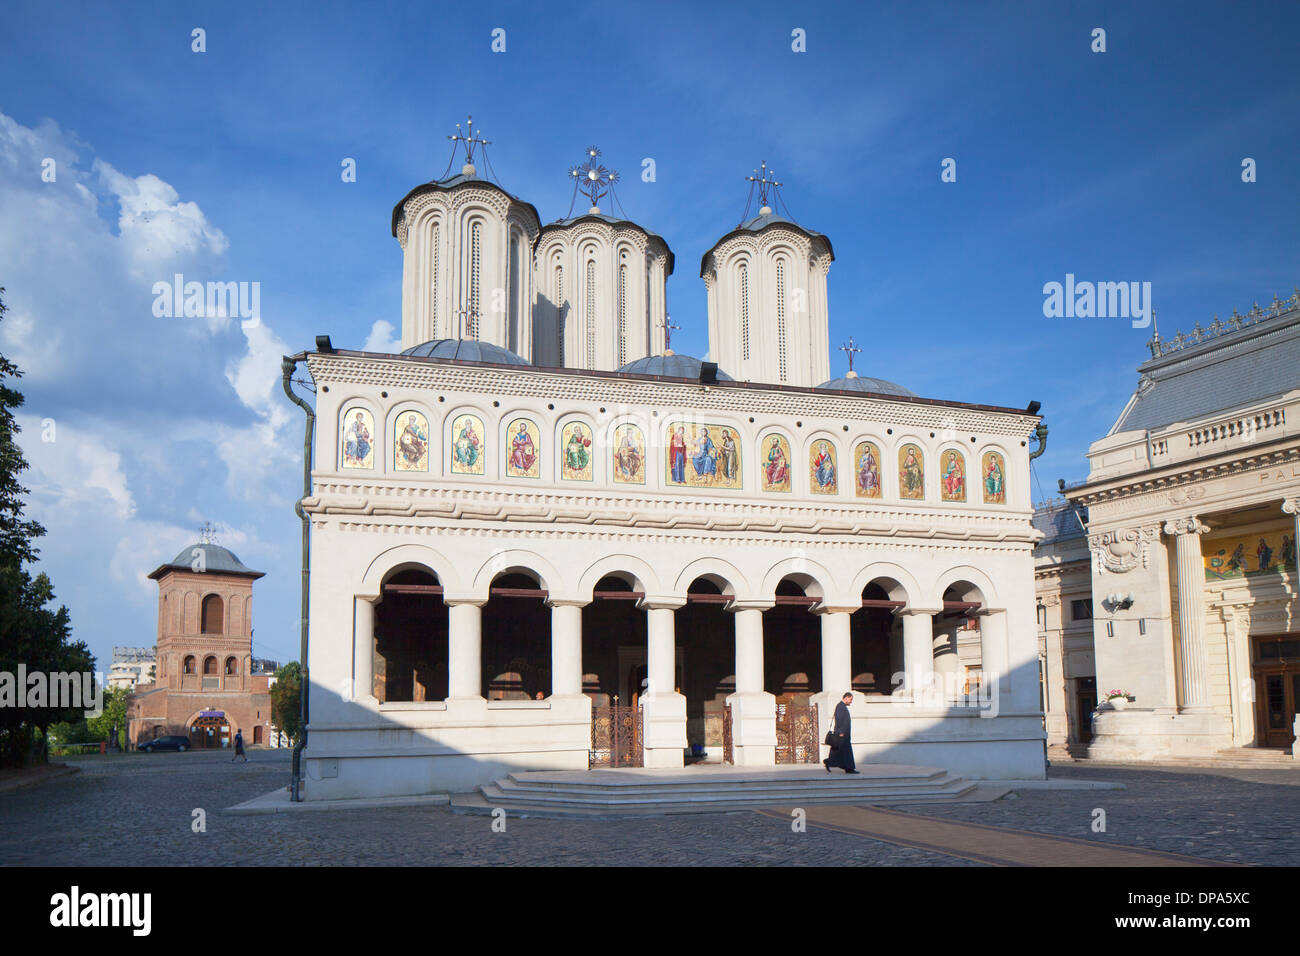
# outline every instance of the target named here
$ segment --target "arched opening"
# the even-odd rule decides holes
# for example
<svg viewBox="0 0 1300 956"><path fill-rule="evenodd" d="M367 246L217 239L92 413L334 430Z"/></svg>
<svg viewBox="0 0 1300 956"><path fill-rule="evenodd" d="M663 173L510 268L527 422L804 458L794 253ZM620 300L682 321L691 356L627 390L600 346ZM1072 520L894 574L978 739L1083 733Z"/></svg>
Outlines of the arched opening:
<svg viewBox="0 0 1300 956"><path fill-rule="evenodd" d="M967 581L958 581L948 585L943 594L943 610L933 617L934 667L936 685L949 698L979 693L983 677L982 637L977 612L985 605L984 596L977 586Z"/></svg>
<svg viewBox="0 0 1300 956"><path fill-rule="evenodd" d="M216 676L218 672L217 669L218 665L216 656L209 656L204 659L203 666L203 672L204 676Z"/></svg>
<svg viewBox="0 0 1300 956"><path fill-rule="evenodd" d="M212 594L203 598L201 617L201 633L207 635L219 635L223 633L223 620L224 616L222 599L218 595Z"/></svg>
<svg viewBox="0 0 1300 956"><path fill-rule="evenodd" d="M726 698L735 692L735 625L733 616L724 610L732 597L724 592L725 582L709 577L699 577L687 589L687 603L676 611L674 624L678 648L676 656L679 686L686 700L688 762L721 761L723 757Z"/></svg>
<svg viewBox="0 0 1300 956"><path fill-rule="evenodd" d="M764 658L764 689L782 701L803 705L808 705L810 695L821 690L822 679L821 656L821 630L819 618L808 611L819 599L807 593L804 587L788 576L777 584L775 606L763 612Z"/></svg>
<svg viewBox="0 0 1300 956"><path fill-rule="evenodd" d="M190 745L192 749L218 749L228 747L231 739L231 731L224 714L218 713L209 714L205 713L196 718L189 727Z"/></svg>
<svg viewBox="0 0 1300 956"><path fill-rule="evenodd" d="M192 655L188 655L184 658L183 667L183 674L192 675L196 673L196 658Z"/></svg>
<svg viewBox="0 0 1300 956"><path fill-rule="evenodd" d="M617 575L608 575L599 579L594 588L593 601L582 609L582 642L583 692L591 697L595 706L609 706L617 696L621 705L632 705L642 692L647 673L647 628L646 613L637 607L637 601L644 595L635 591L632 583Z"/></svg>
<svg viewBox="0 0 1300 956"><path fill-rule="evenodd" d="M905 606L897 581L879 580L867 584L861 593L862 607L853 613L850 620L852 691L865 695L891 695L897 687L896 681L904 670L902 622L895 612Z"/></svg>
<svg viewBox="0 0 1300 956"><path fill-rule="evenodd" d="M551 695L551 610L545 603L547 592L541 588L539 582L527 573L511 572L498 576L492 583L489 600L482 608L482 649L481 654L482 696L489 700L522 700L543 699Z"/></svg>
<svg viewBox="0 0 1300 956"><path fill-rule="evenodd" d="M379 702L416 702L445 700L448 694L448 612L438 578L427 570L407 569L393 574L384 582L381 601L375 606L374 629L373 692Z"/></svg>
<svg viewBox="0 0 1300 956"><path fill-rule="evenodd" d="M238 662L236 657L232 656L228 656L225 660L224 665L224 674L227 676L238 676Z"/></svg>

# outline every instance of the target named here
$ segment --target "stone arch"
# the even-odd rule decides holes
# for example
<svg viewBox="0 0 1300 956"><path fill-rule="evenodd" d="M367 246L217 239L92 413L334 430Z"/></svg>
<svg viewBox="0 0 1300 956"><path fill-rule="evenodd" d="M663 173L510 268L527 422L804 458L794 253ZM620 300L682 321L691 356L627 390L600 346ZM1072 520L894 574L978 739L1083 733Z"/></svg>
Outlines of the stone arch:
<svg viewBox="0 0 1300 956"><path fill-rule="evenodd" d="M957 565L938 575L932 594L935 606L941 606L945 592L951 585L964 583L969 586L964 589L962 600L979 601L984 609L1000 609L1001 605L992 581L986 573L970 565Z"/></svg>
<svg viewBox="0 0 1300 956"><path fill-rule="evenodd" d="M503 574L514 573L523 573L537 578L542 589L548 591L553 598L564 592L564 579L550 561L534 552L518 549L494 552L480 567L476 573L471 587L472 595L488 599L492 581Z"/></svg>
<svg viewBox="0 0 1300 956"><path fill-rule="evenodd" d="M924 593L913 575L903 567L890 562L874 562L858 572L853 581L851 592L860 597L862 591L871 583L877 583L888 593L890 600L903 600L910 606L921 603L924 599Z"/></svg>
<svg viewBox="0 0 1300 956"><path fill-rule="evenodd" d="M704 557L691 562L682 569L674 582L673 593L684 596L692 582L698 578L703 577L711 581L719 587L723 594L733 597L749 595L751 588L747 578L730 562L714 557Z"/></svg>
<svg viewBox="0 0 1300 956"><path fill-rule="evenodd" d="M795 554L778 562L770 567L765 574L760 592L764 596L774 595L778 584L783 580L790 579L800 586L809 597L815 597L825 603L837 593L833 576L828 569L819 563L801 554Z"/></svg>
<svg viewBox="0 0 1300 956"><path fill-rule="evenodd" d="M651 565L639 557L627 554L613 554L601 558L593 563L581 574L577 588L578 594L590 600L597 582L603 577L613 575L627 580L634 590L642 591L649 595L661 593L661 587L658 576Z"/></svg>
<svg viewBox="0 0 1300 956"><path fill-rule="evenodd" d="M425 545L403 544L388 549L375 556L371 561L363 575L361 583L356 592L356 596L374 599L380 597L383 581L396 572L410 569L421 570L434 574L447 590L459 590L462 586L461 577L456 573L454 563L439 552Z"/></svg>

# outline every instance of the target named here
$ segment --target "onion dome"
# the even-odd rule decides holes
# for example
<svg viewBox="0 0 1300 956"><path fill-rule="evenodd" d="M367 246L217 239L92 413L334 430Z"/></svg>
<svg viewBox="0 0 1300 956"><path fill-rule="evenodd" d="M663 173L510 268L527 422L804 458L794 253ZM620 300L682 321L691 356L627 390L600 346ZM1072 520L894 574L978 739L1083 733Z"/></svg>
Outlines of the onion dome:
<svg viewBox="0 0 1300 956"><path fill-rule="evenodd" d="M213 573L241 575L255 579L264 576L264 572L256 571L245 566L235 554L228 549L211 543L196 543L183 549L172 562L161 565L148 577L156 580L172 570L179 570L200 573Z"/></svg>

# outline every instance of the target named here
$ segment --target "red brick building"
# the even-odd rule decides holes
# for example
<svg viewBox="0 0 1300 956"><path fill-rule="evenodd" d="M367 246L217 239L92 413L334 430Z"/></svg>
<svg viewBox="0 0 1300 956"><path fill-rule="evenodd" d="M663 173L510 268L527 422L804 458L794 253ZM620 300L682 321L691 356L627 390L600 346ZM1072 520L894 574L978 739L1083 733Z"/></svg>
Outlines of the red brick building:
<svg viewBox="0 0 1300 956"><path fill-rule="evenodd" d="M159 584L159 603L155 684L138 686L127 702L128 738L132 747L164 735L187 735L194 749L231 747L237 730L242 730L246 745L266 744L271 732L271 710L267 674L252 674L251 594L253 582L264 574L247 568L230 550L207 542L186 547L171 563L163 564L149 575Z"/></svg>

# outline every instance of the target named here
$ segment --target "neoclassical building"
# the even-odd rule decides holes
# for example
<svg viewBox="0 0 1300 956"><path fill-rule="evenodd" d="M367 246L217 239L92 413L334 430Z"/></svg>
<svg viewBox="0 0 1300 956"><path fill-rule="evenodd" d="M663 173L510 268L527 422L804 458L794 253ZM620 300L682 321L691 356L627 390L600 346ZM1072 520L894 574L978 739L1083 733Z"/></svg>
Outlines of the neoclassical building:
<svg viewBox="0 0 1300 956"><path fill-rule="evenodd" d="M1038 411L923 399L898 384L853 373L830 379L825 286L830 241L767 208L725 235L703 258L712 363L668 349L664 283L674 264L666 242L648 229L599 211L539 227L535 209L479 176L469 161L458 176L416 188L393 211L406 262L401 355L339 350L324 336L315 350L286 360L286 389L296 363L304 362L316 389L310 492L301 505L311 525L310 715L303 796L318 799L469 790L517 769L586 769L607 750L598 727L611 713L631 730L623 758L651 768L703 760L758 766L786 760L817 761L833 703L852 688L856 758L943 767L973 778L1039 778L1045 770L1036 645L1030 461Z"/></svg>
<svg viewBox="0 0 1300 956"><path fill-rule="evenodd" d="M1296 543L1300 535L1300 294L1203 327L1167 340L1152 338L1150 359L1138 366L1138 384L1107 436L1091 444L1087 481L1063 489L1064 503L1040 511L1036 520L1046 535L1035 554L1040 633L1045 661L1049 740L1095 757L1196 759L1260 748L1291 750L1300 695L1300 575ZM1128 692L1121 710L1103 704L1112 689ZM1103 703L1090 727L1088 717L1100 698Z"/></svg>

